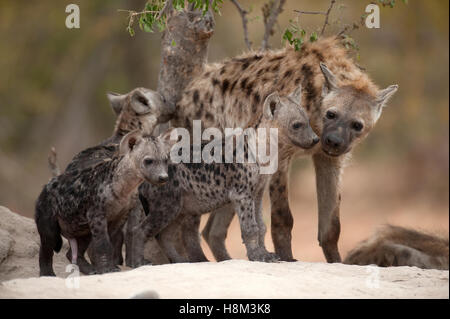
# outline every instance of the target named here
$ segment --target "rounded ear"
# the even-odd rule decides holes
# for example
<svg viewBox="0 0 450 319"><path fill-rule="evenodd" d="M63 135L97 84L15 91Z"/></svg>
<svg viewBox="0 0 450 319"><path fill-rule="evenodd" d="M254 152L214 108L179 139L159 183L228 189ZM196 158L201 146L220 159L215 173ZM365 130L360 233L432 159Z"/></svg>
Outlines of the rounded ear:
<svg viewBox="0 0 450 319"><path fill-rule="evenodd" d="M107 97L113 110L117 116L120 114L123 108L123 105L126 98L126 95L122 95L118 93L111 92L107 92Z"/></svg>
<svg viewBox="0 0 450 319"><path fill-rule="evenodd" d="M149 113L150 111L150 102L148 98L145 94L138 90L136 90L132 93L131 102L131 106L136 113L138 114L142 114Z"/></svg>
<svg viewBox="0 0 450 319"><path fill-rule="evenodd" d="M157 139L161 141L163 143L171 147L178 142L178 138L177 129L172 127L173 128L170 128L165 132L158 136Z"/></svg>
<svg viewBox="0 0 450 319"><path fill-rule="evenodd" d="M302 95L302 87L303 86L299 85L296 90L291 93L290 93L288 97L298 104L301 105Z"/></svg>
<svg viewBox="0 0 450 319"><path fill-rule="evenodd" d="M263 110L263 114L266 119L271 120L273 119L274 114L276 110L279 106L281 102L280 99L278 92L274 92L268 96L267 97L264 102Z"/></svg>
<svg viewBox="0 0 450 319"><path fill-rule="evenodd" d="M377 93L376 100L377 103L380 108L385 106L387 102L393 95L398 89L400 87L397 85L391 85L385 89L381 90Z"/></svg>
<svg viewBox="0 0 450 319"><path fill-rule="evenodd" d="M142 133L138 130L134 130L123 137L120 143L119 150L120 155L123 155L129 152L134 149L135 146L139 143L142 138Z"/></svg>
<svg viewBox="0 0 450 319"><path fill-rule="evenodd" d="M336 77L334 75L328 68L324 63L320 62L320 68L325 78L325 82L322 88L322 96L324 96L328 94L332 91L338 88L337 83Z"/></svg>

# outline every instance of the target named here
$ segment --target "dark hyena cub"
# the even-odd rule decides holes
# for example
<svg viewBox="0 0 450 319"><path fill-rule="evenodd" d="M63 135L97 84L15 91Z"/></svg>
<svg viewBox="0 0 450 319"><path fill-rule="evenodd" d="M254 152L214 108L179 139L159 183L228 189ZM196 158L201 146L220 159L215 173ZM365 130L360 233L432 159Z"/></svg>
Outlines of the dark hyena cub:
<svg viewBox="0 0 450 319"><path fill-rule="evenodd" d="M130 210L134 208L138 201L138 186L145 181L154 184L162 184L168 181L167 163L170 135L166 135L156 138L144 136L138 131L133 131L125 136L120 143L119 150L115 155L95 165L79 170L73 170L67 171L52 180L45 186L38 199L36 205L35 219L41 240L39 259L40 271L40 276L55 276L52 265L53 251L59 252L62 244L61 234L68 239L71 247L72 257L72 263L78 264L82 273L92 273L94 269L85 259L84 253L91 242L92 248L92 260L96 273L104 273L118 269L113 261L113 250L110 239L116 231L120 231Z"/></svg>
<svg viewBox="0 0 450 319"><path fill-rule="evenodd" d="M274 261L278 259L276 255L267 251L264 244L265 227L262 218L262 197L272 172L265 173L261 169L265 166L258 158L255 163L248 162L240 163L235 160L231 163L226 163L224 159L227 151L226 145L222 139L221 152L221 164L215 160L210 163L182 163L169 166L170 183L160 188L154 187L148 183L143 184L139 190L141 200L145 199L145 205L148 216L135 231L132 252L136 254L132 257L132 263L136 266L142 262L142 246L145 239L156 235L173 220L180 214L187 216L207 213L215 209L231 204L236 211L240 222L242 237L246 247L248 258L253 261ZM266 136L261 138L258 134L258 148L273 141L274 136L268 133L270 128L277 128L277 138L292 147L305 148L311 148L319 142L319 138L312 130L305 110L300 106L301 96L301 89L299 88L287 97L279 97L278 93L273 93L267 97L263 105L264 110L253 127L266 129ZM244 144L244 157L246 160L253 150L248 145ZM228 150L233 152L233 158L237 158L237 147ZM173 261L179 261L178 256L167 256ZM198 237L198 231L196 227L193 231ZM233 135L224 138L233 140ZM276 158L281 150L277 149ZM207 144L201 147L204 151Z"/></svg>
<svg viewBox="0 0 450 319"><path fill-rule="evenodd" d="M67 166L66 171L79 170L90 167L102 162L106 159L110 159L118 150L121 139L128 133L137 129L141 130L145 134L151 134L156 124L163 123L169 120L173 113L173 109L166 105L164 98L158 92L142 87L138 87L125 94L111 93L106 93L111 107L117 117L114 129L112 135L97 145L86 149L75 156ZM119 265L123 264L122 250L123 236L123 232L117 232L112 240L115 247L115 263ZM66 255L70 261L72 253L71 253L70 248Z"/></svg>

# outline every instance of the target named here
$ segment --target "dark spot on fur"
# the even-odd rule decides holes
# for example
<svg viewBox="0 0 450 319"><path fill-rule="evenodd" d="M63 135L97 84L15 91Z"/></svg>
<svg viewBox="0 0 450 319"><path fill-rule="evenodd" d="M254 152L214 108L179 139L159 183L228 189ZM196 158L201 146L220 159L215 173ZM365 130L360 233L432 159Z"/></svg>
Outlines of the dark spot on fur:
<svg viewBox="0 0 450 319"><path fill-rule="evenodd" d="M260 96L258 92L255 92L253 98L254 96L254 103L258 105L259 104L261 99Z"/></svg>
<svg viewBox="0 0 450 319"><path fill-rule="evenodd" d="M241 80L241 84L240 85L242 90L245 90L248 79L249 78L245 78Z"/></svg>
<svg viewBox="0 0 450 319"><path fill-rule="evenodd" d="M232 84L230 88L230 95L236 85L238 81L239 80L235 80Z"/></svg>
<svg viewBox="0 0 450 319"><path fill-rule="evenodd" d="M321 60L322 62L324 61L324 57L323 56L320 52L315 49L313 49L312 52L315 56L316 55L320 62Z"/></svg>
<svg viewBox="0 0 450 319"><path fill-rule="evenodd" d="M285 78L287 78L291 76L293 72L293 70L289 70L285 72L284 77Z"/></svg>
<svg viewBox="0 0 450 319"><path fill-rule="evenodd" d="M215 78L213 78L212 81L213 86L219 85L220 84L219 80L218 80Z"/></svg>
<svg viewBox="0 0 450 319"><path fill-rule="evenodd" d="M274 62L282 59L284 57L282 56L276 56L278 57L274 57L269 60L269 62Z"/></svg>
<svg viewBox="0 0 450 319"><path fill-rule="evenodd" d="M222 83L222 94L225 94L227 90L228 89L230 84L229 80L225 79Z"/></svg>
<svg viewBox="0 0 450 319"><path fill-rule="evenodd" d="M195 90L193 94L193 102L196 104L198 102L199 98L199 94L198 90Z"/></svg>

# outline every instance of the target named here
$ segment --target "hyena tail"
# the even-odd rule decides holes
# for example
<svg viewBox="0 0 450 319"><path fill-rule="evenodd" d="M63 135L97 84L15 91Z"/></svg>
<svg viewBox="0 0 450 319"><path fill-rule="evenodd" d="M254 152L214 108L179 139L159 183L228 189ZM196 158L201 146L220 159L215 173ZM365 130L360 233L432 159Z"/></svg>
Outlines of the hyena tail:
<svg viewBox="0 0 450 319"><path fill-rule="evenodd" d="M398 226L386 225L365 241L359 243L357 247L350 251L344 262L345 264L366 265L374 264L382 267L397 266L414 266L425 269L449 269L449 239Z"/></svg>
<svg viewBox="0 0 450 319"><path fill-rule="evenodd" d="M59 252L62 247L62 243L61 230L50 203L46 189L45 188L37 200L35 212L35 220L40 238L41 245L40 246L39 256L40 276L55 276L52 265L54 252Z"/></svg>

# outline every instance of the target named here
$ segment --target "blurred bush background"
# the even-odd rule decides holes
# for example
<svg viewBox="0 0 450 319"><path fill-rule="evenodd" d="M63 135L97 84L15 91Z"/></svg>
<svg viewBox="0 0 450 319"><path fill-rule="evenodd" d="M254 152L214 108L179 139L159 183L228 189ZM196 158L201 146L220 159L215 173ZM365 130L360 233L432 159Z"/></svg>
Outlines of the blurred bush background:
<svg viewBox="0 0 450 319"><path fill-rule="evenodd" d="M0 0L0 203L23 215L33 217L35 200L50 176L46 158L52 145L56 148L62 169L78 151L101 141L111 134L115 119L105 96L106 91L125 93L138 86L156 88L160 59L160 34L137 31L133 38L126 32L127 14L117 9L141 10L146 2L142 0L13 1ZM411 0L406 5L398 1L394 8L381 8L381 29L362 28L352 33L360 48L358 64L362 65L381 88L396 83L401 87L385 110L377 126L368 138L354 153L353 160L345 171L343 187L341 251L345 252L383 223L390 222L448 234L449 140L449 2L444 0L423 1ZM309 159L299 159L293 164L290 199L294 218L294 256L300 260L320 261L324 260L317 242L317 211L313 168ZM216 15L216 29L210 45L209 62L218 61L245 51L241 20L233 4L225 0L220 15ZM293 9L319 11L327 10L328 0L306 1L288 0L278 20L275 33L270 42L272 48L282 48L282 33L296 15ZM358 20L368 2L343 0L338 2L330 17L332 23L326 33L333 34L342 29L343 24ZM254 48L259 49L264 31L261 10L264 1L240 0L241 5L247 9L251 8L249 31ZM69 30L65 26L65 6L72 2L79 4L81 13L81 28ZM237 224L234 220L228 240L233 257L245 257ZM299 24L309 32L320 30L324 16L302 14ZM265 202L265 220L270 224L268 198ZM266 242L271 247L270 233Z"/></svg>

